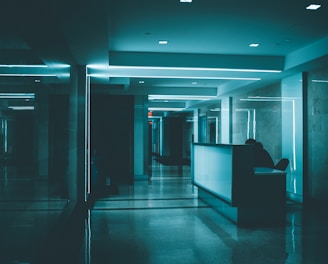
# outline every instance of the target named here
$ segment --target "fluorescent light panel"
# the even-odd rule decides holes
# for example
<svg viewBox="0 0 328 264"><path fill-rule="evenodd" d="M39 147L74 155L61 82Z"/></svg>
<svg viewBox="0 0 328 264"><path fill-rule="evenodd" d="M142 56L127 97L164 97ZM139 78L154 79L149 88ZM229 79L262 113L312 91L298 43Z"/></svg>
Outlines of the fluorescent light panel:
<svg viewBox="0 0 328 264"><path fill-rule="evenodd" d="M181 111L185 109L186 108L182 108L166 107L149 107L148 110L151 111Z"/></svg>
<svg viewBox="0 0 328 264"><path fill-rule="evenodd" d="M7 73L3 73L5 74L0 74L0 76L15 77L39 77L37 76L42 77L42 76L45 77L55 77L58 75L56 74L44 74L34 73L28 74L12 73L13 74Z"/></svg>
<svg viewBox="0 0 328 264"><path fill-rule="evenodd" d="M131 70L163 70L172 71L176 70L183 71L217 71L238 72L251 72L272 73L279 73L282 71L281 70L259 69L254 69L222 68L209 68L203 67L205 68L197 67L169 67L147 66L128 66L106 65L88 65L87 68L98 70L114 70L118 69Z"/></svg>
<svg viewBox="0 0 328 264"><path fill-rule="evenodd" d="M34 110L34 106L8 106L9 109L16 110Z"/></svg>
<svg viewBox="0 0 328 264"><path fill-rule="evenodd" d="M198 79L217 80L239 80L252 81L256 81L261 80L261 78L243 77L229 77L203 76L190 76L170 75L156 75L158 76L151 75L145 76L147 75L133 75L113 74L89 74L90 77L99 78L103 78L120 77L139 78L154 78L173 79L177 78L182 79Z"/></svg>
<svg viewBox="0 0 328 264"><path fill-rule="evenodd" d="M311 4L307 6L306 9L309 10L317 10L322 6L319 4Z"/></svg>
<svg viewBox="0 0 328 264"><path fill-rule="evenodd" d="M328 83L328 80L312 80L312 82L323 83Z"/></svg>
<svg viewBox="0 0 328 264"><path fill-rule="evenodd" d="M33 99L35 98L35 94L33 93L0 93L0 99Z"/></svg>
<svg viewBox="0 0 328 264"><path fill-rule="evenodd" d="M50 66L46 65L16 65L4 64L0 64L0 68L31 68L67 68L71 66L67 64L55 64Z"/></svg>
<svg viewBox="0 0 328 264"><path fill-rule="evenodd" d="M1 64L0 67L0 76L13 77L38 77L36 76L42 77L40 76L47 77L55 77L60 76L64 77L70 75L69 70L70 65L64 64L54 64L49 66L47 65L11 65Z"/></svg>
<svg viewBox="0 0 328 264"><path fill-rule="evenodd" d="M301 98L291 97L274 97L256 96L250 96L247 98L243 98L239 100L242 101L256 101L267 102L280 101L278 102L287 101L294 101Z"/></svg>
<svg viewBox="0 0 328 264"><path fill-rule="evenodd" d="M149 95L148 98L150 100L208 100L215 99L218 97L214 96L194 95Z"/></svg>

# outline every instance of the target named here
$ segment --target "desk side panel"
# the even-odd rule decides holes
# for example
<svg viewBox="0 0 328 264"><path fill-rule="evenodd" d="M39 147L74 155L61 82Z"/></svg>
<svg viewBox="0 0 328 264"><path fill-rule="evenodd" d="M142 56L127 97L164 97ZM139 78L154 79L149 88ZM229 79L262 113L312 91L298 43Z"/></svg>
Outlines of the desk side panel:
<svg viewBox="0 0 328 264"><path fill-rule="evenodd" d="M194 177L194 183L200 187L214 194L230 203L232 202L232 146L226 145L214 146L216 145L194 145L193 171Z"/></svg>
<svg viewBox="0 0 328 264"><path fill-rule="evenodd" d="M238 145L233 147L233 175L232 192L232 196L233 206L237 206L242 204L249 203L249 197L258 191L257 190L254 185L254 147L251 145Z"/></svg>

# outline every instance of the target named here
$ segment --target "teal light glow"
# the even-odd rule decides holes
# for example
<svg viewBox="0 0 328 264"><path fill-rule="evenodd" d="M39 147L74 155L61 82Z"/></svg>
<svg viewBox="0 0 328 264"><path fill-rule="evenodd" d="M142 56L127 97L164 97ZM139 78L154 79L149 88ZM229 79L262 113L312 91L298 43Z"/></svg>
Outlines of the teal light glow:
<svg viewBox="0 0 328 264"><path fill-rule="evenodd" d="M58 75L56 74L49 74L43 73L45 74L37 73L0 73L0 76L15 77L39 77L37 76L42 77L55 77Z"/></svg>
<svg viewBox="0 0 328 264"><path fill-rule="evenodd" d="M34 106L8 106L9 109L14 110L34 110Z"/></svg>
<svg viewBox="0 0 328 264"><path fill-rule="evenodd" d="M216 98L216 96L206 96L194 95L196 96L188 95L149 95L148 98L150 100L209 100L213 99L212 100Z"/></svg>
<svg viewBox="0 0 328 264"><path fill-rule="evenodd" d="M64 64L39 65L7 65L4 64L0 65L0 76L15 77L69 77L70 75L70 70L69 72L70 65Z"/></svg>
<svg viewBox="0 0 328 264"><path fill-rule="evenodd" d="M95 78L105 78L118 77L139 78L145 78L153 79L151 78L158 79L160 78L165 79L198 79L219 80L239 80L252 81L256 81L261 80L261 78L243 77L229 77L221 76L223 77L208 76L210 77L204 76L190 76L170 75L155 75L157 76L151 75L141 75L121 74L91 74L88 76Z"/></svg>
<svg viewBox="0 0 328 264"><path fill-rule="evenodd" d="M43 65L14 65L0 64L0 68L68 68L71 66L67 64L59 64Z"/></svg>
<svg viewBox="0 0 328 264"><path fill-rule="evenodd" d="M0 93L0 99L33 99L35 98L35 94L33 93Z"/></svg>
<svg viewBox="0 0 328 264"><path fill-rule="evenodd" d="M128 66L108 65L104 65L97 64L93 65L88 65L87 67L88 69L101 70L113 70L117 69L134 70L161 70L172 71L170 70L177 71L175 70L184 71L217 71L236 72L251 72L272 73L281 73L281 70L261 69L241 69L235 68L212 68L190 67L168 67L146 66Z"/></svg>
<svg viewBox="0 0 328 264"><path fill-rule="evenodd" d="M180 108L176 107L178 108L170 107L149 107L148 110L151 111L181 111L185 109L186 108Z"/></svg>
<svg viewBox="0 0 328 264"><path fill-rule="evenodd" d="M45 65L0 65L0 68L46 68L49 66Z"/></svg>
<svg viewBox="0 0 328 264"><path fill-rule="evenodd" d="M312 80L312 82L323 83L328 83L328 80L314 80L316 79Z"/></svg>

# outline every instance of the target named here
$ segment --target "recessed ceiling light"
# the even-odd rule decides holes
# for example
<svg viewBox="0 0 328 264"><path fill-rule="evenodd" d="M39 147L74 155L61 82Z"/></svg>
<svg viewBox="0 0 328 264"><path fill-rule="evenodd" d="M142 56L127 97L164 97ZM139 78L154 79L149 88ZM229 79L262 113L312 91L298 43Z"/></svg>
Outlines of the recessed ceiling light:
<svg viewBox="0 0 328 264"><path fill-rule="evenodd" d="M141 80L140 82L139 80L139 84L144 84L145 82Z"/></svg>
<svg viewBox="0 0 328 264"><path fill-rule="evenodd" d="M191 83L194 85L196 85L198 83L194 81L194 82Z"/></svg>
<svg viewBox="0 0 328 264"><path fill-rule="evenodd" d="M319 4L311 4L307 6L306 9L309 10L317 10L322 6Z"/></svg>
<svg viewBox="0 0 328 264"><path fill-rule="evenodd" d="M258 47L259 45L259 43L252 43L248 46L251 47Z"/></svg>
<svg viewBox="0 0 328 264"><path fill-rule="evenodd" d="M166 40L161 40L160 39L159 44L164 45L168 44L168 41Z"/></svg>
<svg viewBox="0 0 328 264"><path fill-rule="evenodd" d="M180 0L181 3L191 3L193 1L191 0Z"/></svg>

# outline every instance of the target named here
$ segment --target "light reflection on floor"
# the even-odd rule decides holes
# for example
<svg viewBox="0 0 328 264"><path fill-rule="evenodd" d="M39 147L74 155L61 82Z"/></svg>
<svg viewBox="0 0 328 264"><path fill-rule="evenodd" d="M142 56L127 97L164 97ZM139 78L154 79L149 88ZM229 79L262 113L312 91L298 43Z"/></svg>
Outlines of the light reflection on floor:
<svg viewBox="0 0 328 264"><path fill-rule="evenodd" d="M286 226L278 227L246 228L238 227L197 199L197 188L191 184L190 166L165 166L153 162L151 177L147 180L137 181L132 185L120 185L120 195L103 197L97 200L93 208L85 214L80 214L71 227L74 231L66 235L68 249L60 246L54 250L58 259L50 257L43 263L80 263L87 264L110 263L189 263L291 263L325 263L328 258L326 247L328 240L327 216L319 211L304 212L301 204L287 202ZM20 175L12 168L5 173L2 167L0 178L0 264L27 263L41 263L35 261L44 241L58 223L68 201L52 194L45 181L34 180L32 175ZM73 255L75 244L78 248L79 254ZM78 225L82 221L83 225Z"/></svg>

